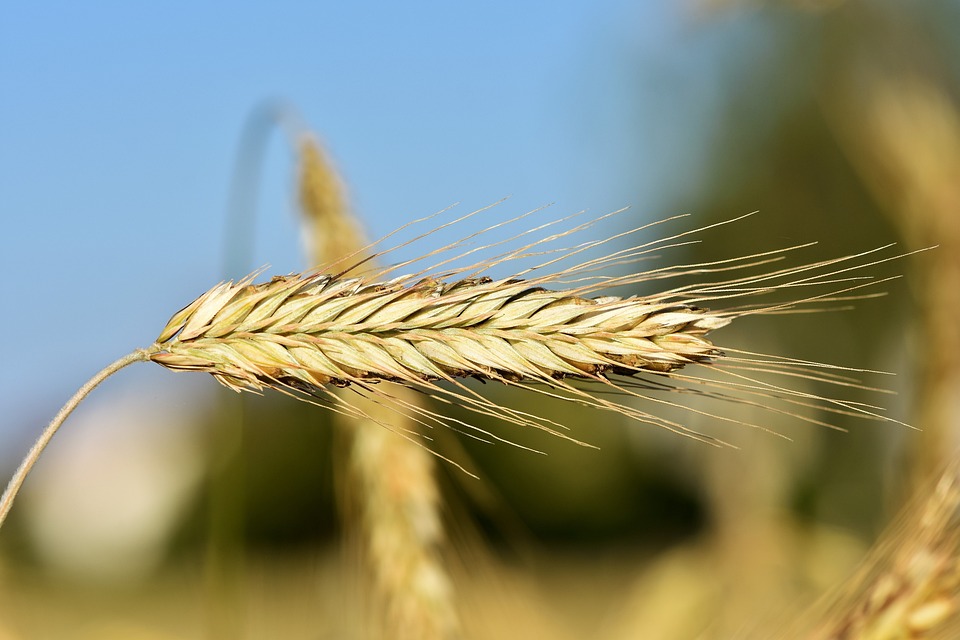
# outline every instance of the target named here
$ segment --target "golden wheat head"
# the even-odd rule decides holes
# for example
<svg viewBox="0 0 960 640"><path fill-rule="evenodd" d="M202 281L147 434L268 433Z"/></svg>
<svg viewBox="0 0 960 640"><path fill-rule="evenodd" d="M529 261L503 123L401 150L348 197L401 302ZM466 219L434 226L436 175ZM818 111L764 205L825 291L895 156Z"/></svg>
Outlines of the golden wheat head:
<svg viewBox="0 0 960 640"><path fill-rule="evenodd" d="M465 384L463 379L491 380L619 413L704 440L716 440L626 403L595 392L602 388L620 396L648 397L680 382L707 387L695 393L766 406L772 397L795 407L818 406L832 412L880 418L873 408L846 401L814 397L738 373L737 367L792 376L806 376L849 387L850 379L823 371L827 366L719 348L707 335L743 315L791 311L813 302L843 300L846 293L874 283L866 277L844 275L884 260L856 261L873 252L773 271L767 266L797 247L707 264L657 269L615 277L603 274L603 269L647 259L651 252L683 244L691 230L551 271L559 262L610 242L613 237L554 250L544 245L594 225L593 220L462 268L440 269L487 246L465 250L463 240L428 254L445 256L437 265L405 276L387 277L413 260L364 277L344 277L358 265L339 269L340 275L319 272L279 276L257 285L252 277L215 286L172 317L152 347L149 359L170 369L208 372L230 389L260 391L269 387L355 415L362 413L347 400L328 392L331 386L350 387L395 405L396 410L425 424L442 424L477 434L477 428L403 401L384 383L399 384L515 424L530 425L560 434L564 426L489 401ZM714 283L675 287L654 295L603 296L613 288L697 273L753 272ZM498 280L481 274L486 269L544 255L540 265ZM788 302L745 304L743 299L807 287L817 292ZM707 379L683 370L691 364L723 369L725 380ZM647 227L640 227L615 237L627 236Z"/></svg>
<svg viewBox="0 0 960 640"><path fill-rule="evenodd" d="M630 375L643 371L668 372L721 354L704 335L731 320L685 304L648 303L642 298L587 298L532 286L521 280L470 279L449 283L427 279L410 284L343 279L321 274L278 276L261 285L246 281L217 285L171 319L156 342L163 349L150 359L171 369L211 372L222 384L235 389L287 386L312 392L329 384L344 386L360 381L389 381L414 384L468 377L484 379L545 382L570 377L593 379L611 373Z"/></svg>

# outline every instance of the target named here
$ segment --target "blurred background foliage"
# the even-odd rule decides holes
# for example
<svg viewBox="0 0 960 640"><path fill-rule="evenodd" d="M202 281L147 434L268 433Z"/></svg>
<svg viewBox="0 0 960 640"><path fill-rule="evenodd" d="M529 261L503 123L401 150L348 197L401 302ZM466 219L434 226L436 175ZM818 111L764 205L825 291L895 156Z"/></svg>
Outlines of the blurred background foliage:
<svg viewBox="0 0 960 640"><path fill-rule="evenodd" d="M548 453L546 457L437 432L435 447L481 476L476 482L445 463L436 464L448 541L444 550L467 637L693 637L705 631L722 638L745 629L763 638L850 572L921 478L951 459L956 444L960 298L960 122L958 118L960 6L952 2L815 1L743 2L717 0L689 6L689 29L711 44L693 57L677 51L677 60L652 60L637 50L625 52L615 71L618 121L603 125L622 139L600 173L615 176L624 194L644 184L638 199L650 200L647 183L632 174L628 156L656 149L678 173L657 192L661 213L689 212L702 225L758 210L763 214L709 233L707 241L666 256L679 263L712 260L816 240L803 259L823 259L896 242L906 251L939 244L938 251L875 269L880 275L907 274L883 287L890 295L839 313L754 318L723 332L723 343L768 353L899 373L878 383L898 391L897 396L861 396L923 431L836 417L846 434L764 416L764 425L791 438L791 442L677 411L677 420L734 441L740 450L717 450L620 419L486 385L481 391L501 402L560 421L601 451L590 451L539 433L512 433L475 415L452 409L459 418ZM0 638L376 637L377 625L357 621L368 614L356 539L340 522L348 495L342 438L325 411L275 395L235 399L218 394L192 400L190 430L169 428L164 437L198 453L197 473L165 502L163 535L142 543L151 561L103 550L100 573L37 542L39 529L59 529L85 540L61 507L43 508L42 486L57 483L54 460L38 476L0 538ZM90 471L111 475L110 459L86 459ZM682 101L709 94L710 111L698 112ZM122 509L121 486L96 509ZM650 212L635 210L621 225L641 223ZM751 420L745 408L732 405L719 411ZM660 119L645 118L651 101L659 103ZM168 481L171 472L157 471L154 487ZM95 509L86 518L110 522ZM699 114L694 122L671 114ZM358 193L377 185L353 184Z"/></svg>

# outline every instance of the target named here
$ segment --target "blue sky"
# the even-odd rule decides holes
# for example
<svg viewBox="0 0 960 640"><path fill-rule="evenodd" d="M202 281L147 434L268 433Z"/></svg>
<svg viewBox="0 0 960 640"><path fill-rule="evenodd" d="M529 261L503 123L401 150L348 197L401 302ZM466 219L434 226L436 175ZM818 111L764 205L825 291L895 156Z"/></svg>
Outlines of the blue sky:
<svg viewBox="0 0 960 640"><path fill-rule="evenodd" d="M0 10L0 262L5 278L4 313L0 314L0 445L7 463L84 380L117 357L152 341L171 314L222 277L224 215L235 154L243 124L253 108L271 98L292 103L327 143L373 236L407 221L460 201L463 212L512 196L493 216L505 217L552 202L551 218L587 208L598 215L628 204L652 218L677 213L665 208L664 178L690 163L675 136L693 136L716 88L692 66L704 66L711 39L686 23L673 2L599 2L211 3L23 3ZM264 161L254 266L268 264L275 273L304 269L293 204L291 156L280 135L274 137ZM174 375L147 364L123 372L98 394L140 385L165 393L160 379ZM194 376L194 384L215 384L206 377Z"/></svg>

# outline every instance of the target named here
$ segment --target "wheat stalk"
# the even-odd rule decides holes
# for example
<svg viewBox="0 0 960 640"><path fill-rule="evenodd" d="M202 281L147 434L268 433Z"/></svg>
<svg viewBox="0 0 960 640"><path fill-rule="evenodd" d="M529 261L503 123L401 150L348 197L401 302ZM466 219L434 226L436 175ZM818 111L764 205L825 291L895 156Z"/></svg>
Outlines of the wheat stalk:
<svg viewBox="0 0 960 640"><path fill-rule="evenodd" d="M60 426L66 418L92 390L98 386L107 378L126 366L149 358L148 350L138 350L115 361L99 372L83 385L60 410L32 447L15 472L8 484L0 501L0 526L5 521L15 497L30 471Z"/></svg>
<svg viewBox="0 0 960 640"><path fill-rule="evenodd" d="M646 398L727 421L733 420L656 396L655 391L670 390L753 404L816 424L827 424L794 410L814 407L830 412L894 421L869 405L806 393L754 377L755 372L816 379L840 386L859 386L837 367L716 347L706 335L745 315L799 311L812 303L850 300L856 290L882 282L854 272L900 256L873 258L872 254L887 247L832 260L774 270L768 266L794 247L705 264L660 268L620 276L606 275L610 268L646 259L657 251L687 243L687 237L709 226L589 258L588 253L652 225L569 247L552 248L552 242L592 227L594 219L464 267L450 268L450 264L503 243L466 249L477 233L423 256L443 258L435 265L400 277L386 278L415 261L404 261L364 278L312 273L276 277L257 285L253 276L213 287L171 318L153 345L126 357L94 378L98 381L121 366L146 358L173 370L208 372L234 391L273 389L390 427L329 388L347 386L374 397L425 426L440 424L484 438L503 440L465 422L410 403L390 392L390 384L400 384L513 424L536 427L572 440L556 422L491 402L462 382L465 377L492 380L624 415L718 445L723 442L609 396ZM674 286L654 295L621 297L595 294L619 287L690 275L747 271L742 275L709 284ZM73 399L48 427L0 500L0 524L30 467L74 405ZM820 292L778 303L729 305L732 300L813 287ZM541 261L507 278L478 277L477 272L530 259ZM717 380L683 372L692 364L708 365L725 376ZM514 237L542 231L570 219L543 224ZM724 310L708 311L705 303L725 304ZM580 260L572 267L556 268L570 258ZM480 212L435 227L440 230ZM787 404L788 410L775 408L771 399ZM491 229L524 219L525 214Z"/></svg>

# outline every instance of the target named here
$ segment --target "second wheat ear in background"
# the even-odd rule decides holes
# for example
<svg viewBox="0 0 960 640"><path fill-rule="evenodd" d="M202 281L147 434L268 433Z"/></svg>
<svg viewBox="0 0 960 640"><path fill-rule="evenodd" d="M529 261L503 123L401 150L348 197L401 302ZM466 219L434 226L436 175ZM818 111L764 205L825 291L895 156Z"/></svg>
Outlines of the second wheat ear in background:
<svg viewBox="0 0 960 640"><path fill-rule="evenodd" d="M337 263L322 272L277 277L255 285L255 276L215 286L172 317L153 345L124 357L97 375L74 396L45 430L12 479L0 503L0 524L29 470L66 416L98 382L130 363L149 359L170 369L208 372L234 391L273 389L342 413L370 418L346 396L332 393L330 386L346 386L370 395L424 426L446 426L479 438L506 441L465 421L407 402L391 392L391 384L413 387L432 397L515 425L536 427L568 439L565 424L493 402L464 382L465 377L489 380L619 414L718 445L724 442L632 405L635 398L683 409L721 421L745 423L683 402L689 395L747 404L815 424L830 425L810 415L811 410L898 422L859 402L810 394L770 380L775 377L815 379L842 388L860 385L846 374L861 370L755 353L717 345L706 335L744 316L809 310L810 305L871 297L858 292L879 283L863 270L902 255L881 256L886 247L825 261L777 269L770 267L805 244L708 263L664 267L616 276L611 270L654 258L656 253L693 242L690 237L716 225L681 232L612 252L608 246L673 218L600 239L559 247L558 242L588 230L606 217L572 225L573 215L479 247L470 244L487 232L524 220L531 212L361 278L336 275L357 270L357 264ZM687 276L719 274L713 282L661 288L656 294L614 296L626 287ZM473 212L374 255L386 255L480 213ZM485 272L519 266L509 277L492 279ZM520 246L496 253L494 249L519 240ZM490 255L470 264L469 257L480 251ZM678 391L675 401L658 396L662 392ZM420 269L411 266L432 260L436 263ZM432 223L433 216L407 225ZM771 299L785 292L787 301ZM410 267L413 273L393 275Z"/></svg>

